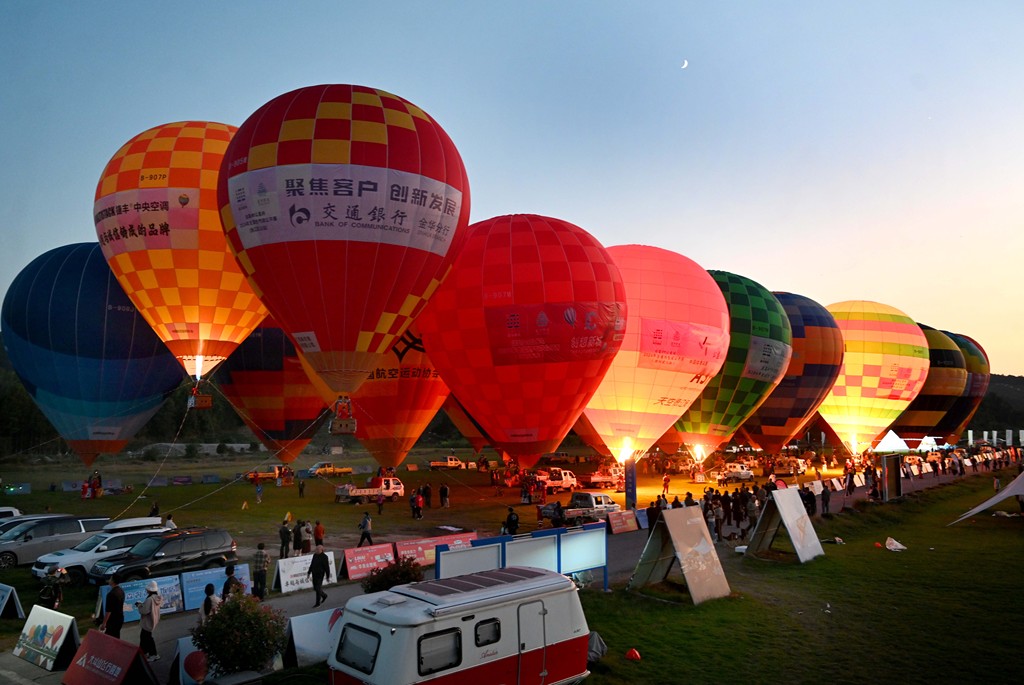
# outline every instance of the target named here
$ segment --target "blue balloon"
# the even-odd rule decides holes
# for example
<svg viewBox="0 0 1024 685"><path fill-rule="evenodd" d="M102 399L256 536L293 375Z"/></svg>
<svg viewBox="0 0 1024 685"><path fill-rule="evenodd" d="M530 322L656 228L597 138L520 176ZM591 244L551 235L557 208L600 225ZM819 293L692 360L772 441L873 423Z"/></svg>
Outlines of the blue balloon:
<svg viewBox="0 0 1024 685"><path fill-rule="evenodd" d="M127 297L108 266L98 243L78 243L54 249L33 260L13 281L4 299L0 319L4 344L13 367L33 400L70 447L89 465L101 453L118 453L154 414L183 379L183 369Z"/></svg>

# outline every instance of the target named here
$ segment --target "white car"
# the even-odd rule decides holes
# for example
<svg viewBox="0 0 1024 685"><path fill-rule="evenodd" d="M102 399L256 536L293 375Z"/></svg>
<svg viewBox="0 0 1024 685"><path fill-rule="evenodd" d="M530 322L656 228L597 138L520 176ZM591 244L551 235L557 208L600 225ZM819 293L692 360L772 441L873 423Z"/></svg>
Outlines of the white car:
<svg viewBox="0 0 1024 685"><path fill-rule="evenodd" d="M60 550L40 556L32 567L31 572L36 578L43 579L54 568L65 568L72 584L78 585L86 583L88 571L96 561L124 552L143 539L160 533L168 529L162 525L161 517L141 517L112 522L104 526L102 531L96 533L72 548Z"/></svg>
<svg viewBox="0 0 1024 685"><path fill-rule="evenodd" d="M748 481L754 478L753 472L744 464L740 463L727 463L720 468L709 473L710 477L714 480L726 482L735 481Z"/></svg>

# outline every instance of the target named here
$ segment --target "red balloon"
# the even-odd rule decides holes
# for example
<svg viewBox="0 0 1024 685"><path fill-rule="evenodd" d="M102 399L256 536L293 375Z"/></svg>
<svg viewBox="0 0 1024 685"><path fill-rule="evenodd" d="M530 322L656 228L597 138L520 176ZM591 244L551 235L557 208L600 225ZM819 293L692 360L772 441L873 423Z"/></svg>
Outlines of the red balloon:
<svg viewBox="0 0 1024 685"><path fill-rule="evenodd" d="M475 454L479 454L491 442L483 433L479 425L472 419L458 400L453 394L449 394L442 407L453 424L470 444Z"/></svg>
<svg viewBox="0 0 1024 685"><path fill-rule="evenodd" d="M445 282L437 290L417 322L434 363L449 387L497 448L528 468L545 453L555 451L592 396L621 344L626 314L625 289L618 269L605 248L585 230L562 220L533 215L508 215L487 220L470 226L465 244Z"/></svg>
<svg viewBox="0 0 1024 685"><path fill-rule="evenodd" d="M186 655L184 659L184 667L186 674L198 682L202 682L208 673L208 665L207 658L204 652L200 651L193 651Z"/></svg>

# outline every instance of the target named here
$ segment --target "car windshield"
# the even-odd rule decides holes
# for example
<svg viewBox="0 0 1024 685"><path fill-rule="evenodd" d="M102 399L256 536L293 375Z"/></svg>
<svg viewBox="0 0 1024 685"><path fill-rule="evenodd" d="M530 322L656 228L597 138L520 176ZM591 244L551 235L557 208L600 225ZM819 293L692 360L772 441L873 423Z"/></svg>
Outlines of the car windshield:
<svg viewBox="0 0 1024 685"><path fill-rule="evenodd" d="M72 548L75 551L86 552L91 551L98 546L109 537L109 535L103 534L95 534Z"/></svg>
<svg viewBox="0 0 1024 685"><path fill-rule="evenodd" d="M151 538L146 538L135 544L129 551L130 554L142 557L148 557L158 549L162 541L162 539L158 537L153 537Z"/></svg>
<svg viewBox="0 0 1024 685"><path fill-rule="evenodd" d="M12 528L1 535L0 536L0 541L8 541L15 540L29 530L35 525L36 521L26 521Z"/></svg>

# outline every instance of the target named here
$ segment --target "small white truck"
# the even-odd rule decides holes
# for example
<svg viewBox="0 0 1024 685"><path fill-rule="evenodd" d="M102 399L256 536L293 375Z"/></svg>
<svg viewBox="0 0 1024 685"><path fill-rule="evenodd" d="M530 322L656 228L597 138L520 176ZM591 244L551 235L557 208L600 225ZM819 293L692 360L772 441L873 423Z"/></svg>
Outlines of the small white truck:
<svg viewBox="0 0 1024 685"><path fill-rule="evenodd" d="M577 479L574 472L556 467L549 468L551 469L538 471L536 475L538 483L542 484L548 493L551 494L566 490L571 492L579 487Z"/></svg>
<svg viewBox="0 0 1024 685"><path fill-rule="evenodd" d="M398 478L390 477L375 477L367 480L366 487L359 488L352 484L339 485L335 487L335 502L350 502L360 504L376 501L378 495L383 494L386 499L396 502L404 495L404 485Z"/></svg>
<svg viewBox="0 0 1024 685"><path fill-rule="evenodd" d="M457 457L453 455L450 455L440 460L431 460L429 463L430 470L445 470L450 469L457 470L466 468L465 463Z"/></svg>
<svg viewBox="0 0 1024 685"><path fill-rule="evenodd" d="M541 517L552 520L552 525L559 526L566 524L579 525L587 521L605 520L609 512L620 511L621 507L608 495L597 493L581 492L577 491L573 493L567 505L561 508L559 515L559 502L550 503L541 508Z"/></svg>
<svg viewBox="0 0 1024 685"><path fill-rule="evenodd" d="M581 487L594 488L615 488L624 478L624 468L619 466L615 466L608 469L604 469L588 474L582 474L577 477Z"/></svg>

